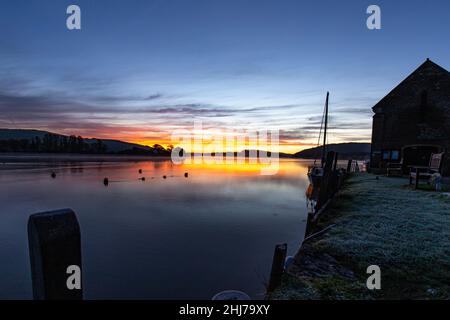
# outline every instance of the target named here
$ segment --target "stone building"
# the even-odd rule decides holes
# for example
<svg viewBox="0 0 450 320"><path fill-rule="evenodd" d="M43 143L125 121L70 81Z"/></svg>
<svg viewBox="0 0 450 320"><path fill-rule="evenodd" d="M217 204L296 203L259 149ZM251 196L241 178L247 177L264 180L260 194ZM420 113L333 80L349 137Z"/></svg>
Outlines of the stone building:
<svg viewBox="0 0 450 320"><path fill-rule="evenodd" d="M372 108L374 113L372 130L371 169L385 169L389 162L402 162L405 172L409 165L428 165L431 153L450 152L450 72L428 59ZM450 174L449 157L446 153L443 166L443 170L446 175Z"/></svg>

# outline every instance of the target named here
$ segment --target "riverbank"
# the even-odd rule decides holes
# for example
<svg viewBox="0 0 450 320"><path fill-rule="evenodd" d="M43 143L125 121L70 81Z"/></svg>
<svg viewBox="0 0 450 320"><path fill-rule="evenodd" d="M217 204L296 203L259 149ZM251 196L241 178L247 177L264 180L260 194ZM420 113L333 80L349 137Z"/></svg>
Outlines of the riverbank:
<svg viewBox="0 0 450 320"><path fill-rule="evenodd" d="M319 222L317 231L329 227L327 231L304 243L284 277L281 286L271 295L270 299L450 299L450 197L443 193L415 190L410 187L406 178L395 178L379 177L369 174L360 174L350 177L332 205ZM367 290L366 281L369 275L365 272L370 265L378 265L381 269L381 290Z"/></svg>
<svg viewBox="0 0 450 320"><path fill-rule="evenodd" d="M125 162L166 161L171 157L163 156L120 155L72 154L35 153L0 153L0 170L11 170L33 168L69 167L76 165L95 164L114 163Z"/></svg>
<svg viewBox="0 0 450 320"><path fill-rule="evenodd" d="M170 156L158 155L137 155L103 154L91 154L57 153L0 153L0 163L14 163L19 162L23 163L28 162L95 162L110 162L133 161L142 161L158 159L170 159Z"/></svg>

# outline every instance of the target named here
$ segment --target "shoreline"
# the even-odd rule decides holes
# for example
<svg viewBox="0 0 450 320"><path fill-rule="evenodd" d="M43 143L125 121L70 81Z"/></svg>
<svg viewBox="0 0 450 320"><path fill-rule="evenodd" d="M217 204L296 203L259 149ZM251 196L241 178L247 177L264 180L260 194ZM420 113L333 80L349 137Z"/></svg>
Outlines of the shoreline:
<svg viewBox="0 0 450 320"><path fill-rule="evenodd" d="M318 222L316 232L328 228L326 231L303 244L283 277L282 284L267 298L276 300L305 299L342 299L346 300L377 299L450 299L450 244L448 240L450 236L450 198L443 193L414 190L408 186L407 178L390 178L364 173L350 176L331 205ZM371 265L378 265L381 270L381 290L368 290L365 284L369 275L366 268Z"/></svg>
<svg viewBox="0 0 450 320"><path fill-rule="evenodd" d="M20 153L22 154L14 153L0 153L0 163L22 163L39 161L40 162L111 162L132 161L163 160L170 159L170 156L155 156L131 155L109 154L81 154L59 153Z"/></svg>
<svg viewBox="0 0 450 320"><path fill-rule="evenodd" d="M100 163L105 162L130 162L153 161L161 161L170 160L172 156L162 155L138 155L116 154L86 154L64 153L0 153L0 165L3 165L13 163L37 163L41 162L50 163L59 163L96 162ZM307 158L285 157L280 157L279 159L306 161L311 161L312 159ZM251 157L245 157L245 159L249 159Z"/></svg>

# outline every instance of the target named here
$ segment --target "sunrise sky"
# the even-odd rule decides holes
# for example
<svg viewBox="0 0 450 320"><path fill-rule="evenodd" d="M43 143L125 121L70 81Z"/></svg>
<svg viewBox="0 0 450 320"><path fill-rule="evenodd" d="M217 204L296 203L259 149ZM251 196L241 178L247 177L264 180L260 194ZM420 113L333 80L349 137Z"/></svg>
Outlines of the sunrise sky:
<svg viewBox="0 0 450 320"><path fill-rule="evenodd" d="M177 129L192 129L194 120L201 120L205 128L226 129L280 129L281 151L294 152L316 144L326 92L330 90L330 142L370 142L372 106L428 57L446 69L450 68L450 47L448 22L450 9L449 1L375 1L382 8L382 30L371 31L366 28L366 9L372 2L357 0L350 1L250 0L135 0L55 1L17 0L1 2L0 15L0 128L33 128L87 137L110 138L147 144L170 144L170 134ZM80 5L82 12L82 31L69 31L66 27L66 7L71 4Z"/></svg>

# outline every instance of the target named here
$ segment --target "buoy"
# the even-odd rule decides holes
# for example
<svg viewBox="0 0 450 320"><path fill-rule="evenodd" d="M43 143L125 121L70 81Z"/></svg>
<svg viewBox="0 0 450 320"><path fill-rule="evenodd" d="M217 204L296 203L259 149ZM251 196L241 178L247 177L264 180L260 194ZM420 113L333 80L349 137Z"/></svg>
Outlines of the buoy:
<svg viewBox="0 0 450 320"><path fill-rule="evenodd" d="M225 290L227 291L223 291L213 296L212 300L226 300L230 301L235 300L251 300L251 298L245 293L241 291L233 290Z"/></svg>
<svg viewBox="0 0 450 320"><path fill-rule="evenodd" d="M51 175L52 178L56 178L56 173L54 172L52 172Z"/></svg>
<svg viewBox="0 0 450 320"><path fill-rule="evenodd" d="M142 173L142 169L139 169L138 172L139 173L141 174Z"/></svg>
<svg viewBox="0 0 450 320"><path fill-rule="evenodd" d="M168 177L165 175L164 174L163 179L166 179Z"/></svg>
<svg viewBox="0 0 450 320"><path fill-rule="evenodd" d="M103 182L106 187L109 183L109 179L108 178L104 178Z"/></svg>
<svg viewBox="0 0 450 320"><path fill-rule="evenodd" d="M184 175L185 178L189 177L188 176L188 172L185 172Z"/></svg>

